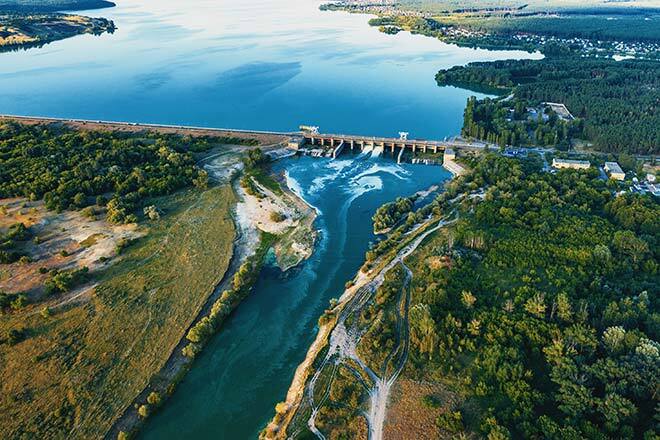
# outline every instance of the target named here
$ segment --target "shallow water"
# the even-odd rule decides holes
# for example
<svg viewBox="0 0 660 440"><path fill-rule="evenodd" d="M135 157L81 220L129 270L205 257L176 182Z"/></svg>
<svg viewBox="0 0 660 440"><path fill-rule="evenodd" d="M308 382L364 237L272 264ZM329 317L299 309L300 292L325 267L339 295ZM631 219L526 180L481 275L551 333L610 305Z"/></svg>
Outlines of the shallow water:
<svg viewBox="0 0 660 440"><path fill-rule="evenodd" d="M147 439L170 439L193 438L233 439L254 438L273 414L275 404L284 398L296 367L302 360L316 333L316 323L331 298L341 295L345 282L353 277L362 262L370 241L374 240L370 218L381 204L397 196L408 195L448 179L450 174L440 166L397 165L391 157L376 158L363 153L359 156L344 155L338 160L303 158L288 159L276 165L277 172L286 172L291 186L320 212L317 223L321 236L317 249L311 258L300 267L284 274L272 268L263 273L249 298L242 304L204 351L161 412L150 420L142 436Z"/></svg>
<svg viewBox="0 0 660 440"><path fill-rule="evenodd" d="M472 93L456 88L438 88L433 81L437 69L476 60L527 57L531 55L519 51L501 52L458 48L429 38L402 33L396 36L385 35L366 25L369 16L318 10L319 2L306 0L119 0L116 8L80 12L113 19L118 29L114 34L80 36L52 43L40 49L0 54L0 113L144 122L292 131L302 124L318 125L327 132L396 136L398 131L408 131L415 137L440 139L458 132L466 99Z"/></svg>

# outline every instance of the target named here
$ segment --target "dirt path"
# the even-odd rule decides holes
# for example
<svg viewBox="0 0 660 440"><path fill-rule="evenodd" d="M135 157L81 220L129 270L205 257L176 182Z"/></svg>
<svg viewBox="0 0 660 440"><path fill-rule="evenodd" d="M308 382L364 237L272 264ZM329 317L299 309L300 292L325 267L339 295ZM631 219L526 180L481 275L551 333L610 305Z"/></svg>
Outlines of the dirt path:
<svg viewBox="0 0 660 440"><path fill-rule="evenodd" d="M345 306L340 312L336 325L330 334L328 351L308 384L306 394L312 411L307 423L308 428L320 439L325 439L323 433L316 427L315 420L319 410L325 403L335 374L339 364L352 361L359 366L360 371L352 371L360 381L364 372L371 380L372 384L368 386L370 409L365 415L368 426L370 440L381 440L390 391L392 386L403 369L408 356L409 336L408 311L410 299L408 287L412 278L412 272L405 264L404 260L432 233L455 220L442 220L435 226L424 232L407 245L375 276L366 282L349 297ZM388 355L380 370L375 373L357 353L357 347L363 334L355 323L348 325L349 317L359 314L364 306L368 304L377 290L383 283L388 272L399 264L405 269L405 277L401 289L397 322L398 335L396 344ZM332 361L334 369L318 403L314 401L315 389L322 370ZM394 362L391 372L388 372L390 362Z"/></svg>

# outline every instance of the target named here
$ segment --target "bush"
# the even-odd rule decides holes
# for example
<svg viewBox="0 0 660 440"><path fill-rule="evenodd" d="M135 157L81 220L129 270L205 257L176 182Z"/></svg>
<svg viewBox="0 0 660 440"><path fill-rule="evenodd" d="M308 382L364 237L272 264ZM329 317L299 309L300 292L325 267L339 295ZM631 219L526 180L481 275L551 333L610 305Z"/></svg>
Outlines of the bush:
<svg viewBox="0 0 660 440"><path fill-rule="evenodd" d="M195 358L198 353L201 352L201 347L199 344L193 343L189 343L189 344L185 346L182 350L182 354L187 357L191 359Z"/></svg>
<svg viewBox="0 0 660 440"><path fill-rule="evenodd" d="M145 418L149 416L150 412L148 405L144 404L145 405L141 405L138 409L138 413L140 417Z"/></svg>
<svg viewBox="0 0 660 440"><path fill-rule="evenodd" d="M283 221L287 218L286 217L283 213L275 211L274 211L270 213L270 219L273 221L278 223Z"/></svg>
<svg viewBox="0 0 660 440"><path fill-rule="evenodd" d="M12 329L8 331L7 338L9 345L14 345L22 341L26 338L27 334L26 330L24 329Z"/></svg>
<svg viewBox="0 0 660 440"><path fill-rule="evenodd" d="M152 391L147 398L147 402L151 405L154 406L158 406L162 403L162 399L159 393Z"/></svg>
<svg viewBox="0 0 660 440"><path fill-rule="evenodd" d="M87 279L88 269L87 267L82 267L81 269L65 271L54 270L50 272L51 276L45 283L46 293L51 294L69 291L70 289L83 282Z"/></svg>
<svg viewBox="0 0 660 440"><path fill-rule="evenodd" d="M432 395L427 395L422 398L422 402L426 407L431 408L440 408L442 405L440 400L436 397Z"/></svg>
<svg viewBox="0 0 660 440"><path fill-rule="evenodd" d="M462 419L462 414L458 411L447 411L439 416L436 420L437 425L441 428L452 433L458 433L464 429Z"/></svg>

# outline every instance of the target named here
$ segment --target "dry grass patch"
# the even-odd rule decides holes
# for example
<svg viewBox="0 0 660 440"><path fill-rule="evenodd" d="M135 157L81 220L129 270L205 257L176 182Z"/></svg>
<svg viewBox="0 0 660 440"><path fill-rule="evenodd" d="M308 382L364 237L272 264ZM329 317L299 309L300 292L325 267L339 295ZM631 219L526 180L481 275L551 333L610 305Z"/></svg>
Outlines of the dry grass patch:
<svg viewBox="0 0 660 440"><path fill-rule="evenodd" d="M201 192L191 189L157 201L167 215L152 225L150 234L124 250L122 260L106 270L88 302L56 309L52 316L42 316L30 306L18 313L2 316L0 324L0 378L0 438L52 438L85 439L102 437L115 419L160 369L223 275L229 264L235 232L230 213L235 201L234 191L228 185ZM24 340L10 345L5 337L11 329L23 329Z"/></svg>

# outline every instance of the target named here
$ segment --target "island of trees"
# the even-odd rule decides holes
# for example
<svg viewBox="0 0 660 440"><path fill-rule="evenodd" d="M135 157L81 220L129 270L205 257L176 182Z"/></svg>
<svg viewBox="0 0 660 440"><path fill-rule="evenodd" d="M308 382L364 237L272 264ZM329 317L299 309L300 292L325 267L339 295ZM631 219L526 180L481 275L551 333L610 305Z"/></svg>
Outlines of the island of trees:
<svg viewBox="0 0 660 440"><path fill-rule="evenodd" d="M27 14L12 13L4 16L0 11L0 51L8 51L42 46L51 42L83 34L101 35L106 32L112 33L116 30L114 23L110 20L103 18L94 18L78 15L53 13Z"/></svg>

